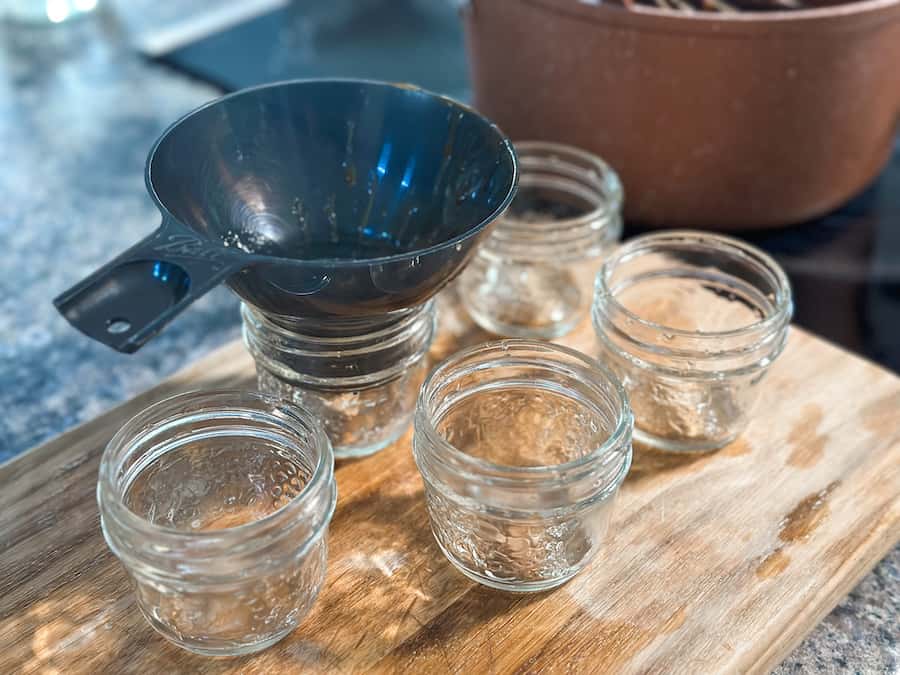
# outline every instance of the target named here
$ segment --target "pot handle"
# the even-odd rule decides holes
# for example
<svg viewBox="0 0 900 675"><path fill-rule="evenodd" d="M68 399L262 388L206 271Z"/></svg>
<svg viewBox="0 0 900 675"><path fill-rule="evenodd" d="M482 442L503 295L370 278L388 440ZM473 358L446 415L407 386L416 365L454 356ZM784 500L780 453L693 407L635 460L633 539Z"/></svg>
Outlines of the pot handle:
<svg viewBox="0 0 900 675"><path fill-rule="evenodd" d="M173 219L165 216L160 227L153 233L54 299L54 305L69 323L87 336L121 352L132 353L136 351L189 305L228 277L252 263L252 256L225 248L217 242L204 238Z"/></svg>

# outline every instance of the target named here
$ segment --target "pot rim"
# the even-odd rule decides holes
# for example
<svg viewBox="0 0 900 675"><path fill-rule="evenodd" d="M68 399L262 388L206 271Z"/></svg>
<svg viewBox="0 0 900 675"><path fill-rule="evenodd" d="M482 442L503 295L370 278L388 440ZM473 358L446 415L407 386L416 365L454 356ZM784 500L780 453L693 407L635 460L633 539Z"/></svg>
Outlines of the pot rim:
<svg viewBox="0 0 900 675"><path fill-rule="evenodd" d="M629 9L611 5L600 0L525 0L529 4L558 13L599 23L610 24L648 32L683 32L709 36L766 38L781 34L825 28L842 31L859 29L873 23L880 23L900 19L900 0L857 0L826 7L765 12L716 13L699 11L687 12L640 6Z"/></svg>

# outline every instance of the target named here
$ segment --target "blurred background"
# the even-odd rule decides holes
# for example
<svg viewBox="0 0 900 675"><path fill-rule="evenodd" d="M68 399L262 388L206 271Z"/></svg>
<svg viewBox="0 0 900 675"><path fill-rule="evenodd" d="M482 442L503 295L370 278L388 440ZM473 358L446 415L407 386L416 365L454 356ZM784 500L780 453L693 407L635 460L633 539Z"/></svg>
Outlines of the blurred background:
<svg viewBox="0 0 900 675"><path fill-rule="evenodd" d="M759 69L777 65L780 77L754 78L704 55L701 34L682 36L676 48L688 53L676 96L649 94L653 77L670 59L641 47L642 26L617 53L633 59L624 64L601 55L603 30L630 36L631 25L607 21L597 3L572 1L562 9L566 23L545 22L545 33L527 38L527 21L544 21L538 16L509 16L510 33L494 36L496 16L460 0L235 0L0 0L0 335L0 436L0 462L141 392L189 362L239 335L238 301L223 287L208 294L136 355L121 355L77 333L55 312L51 299L158 226L159 216L144 188L144 163L151 144L173 120L221 93L272 80L315 77L361 77L413 83L477 105L520 141L524 135L593 145L623 176L626 195L626 237L653 227L687 224L665 203L666 189L647 188L643 163L664 171L674 199L716 206L704 226L734 233L770 251L785 267L795 288L796 323L896 372L900 370L900 144L894 127L900 107L900 85L893 73L894 90L877 78L897 69L897 13L869 23L857 42L829 47L776 26L759 28L807 50L774 57L739 56ZM732 168L724 164L700 183L692 171L708 170L707 154L732 152L731 147L699 146L694 165L675 157L679 127L719 129L740 148L757 148L769 164L750 166L745 175L764 176L788 170L779 195L806 199L786 206L782 221L767 207L778 201L749 195L753 188L772 189L765 181L715 183ZM873 616L842 633L841 607L811 639L852 646L861 629L884 630ZM810 158L808 148L786 153L778 134L799 138L818 123L811 147L848 147L836 157ZM730 81L749 83L739 96L720 91L710 102L683 87L712 90ZM690 101L721 107L729 113L691 123ZM762 96L768 113L750 128L739 119ZM879 604L887 594L883 565L867 583ZM785 672L816 662L807 645L783 666ZM599 27L600 47L578 32L585 23ZM508 7L561 6L562 0L521 1ZM824 89L814 74L830 68L828 84L842 90ZM516 97L539 81L532 104ZM548 55L565 51L572 62L557 64ZM696 72L701 62L719 63L715 72ZM817 109L799 117L804 100L816 102ZM461 12L468 16L470 64ZM662 31L661 18L649 11L646 20ZM732 154L731 165L746 165Z"/></svg>
<svg viewBox="0 0 900 675"><path fill-rule="evenodd" d="M301 77L346 76L410 82L495 111L503 128L570 143L575 132L605 158L619 151L612 141L602 117L615 103L637 111L640 100L626 90L628 69L605 70L601 59L588 70L610 88L604 99L588 93L576 63L559 73L520 72L528 58L548 58L517 37L521 49L490 50L493 27L471 21L488 18L482 7L446 0L248 0L233 2L118 0L5 0L5 18L0 24L0 142L5 160L0 171L0 227L5 251L0 260L0 403L21 413L0 419L0 459L7 458L141 391L194 358L238 335L237 301L222 288L207 296L138 354L126 358L88 340L69 328L52 307L50 299L155 228L159 217L145 191L142 172L147 151L160 132L180 115L224 92L267 81ZM797 323L895 371L900 370L900 157L896 136L882 133L879 145L894 153L877 177L823 216L790 225L752 229L724 218L712 228L733 231L771 252L785 266L795 287ZM637 153L612 163L624 178L627 205L654 204L635 160L675 171L671 183L699 193L713 205L720 190L677 178L682 164L669 166L650 130L643 130ZM594 109L572 111L573 124L559 125L557 110L531 110L527 102L510 107L506 98L540 77L552 77L553 97L582 96ZM803 181L821 173L810 162L782 192L796 195ZM468 14L474 67L468 68L462 14ZM588 59L584 38L570 40L577 58ZM745 135L760 149L773 147L750 128ZM629 216L626 237L648 226ZM548 19L546 41L564 38ZM763 124L785 127L790 120L766 119ZM480 92L473 91L472 70L479 74ZM495 70L509 75L491 87ZM663 123L663 140L677 135ZM669 107L674 109L691 96L679 96ZM781 69L795 82L797 70ZM873 106L854 100L854 110Z"/></svg>
<svg viewBox="0 0 900 675"><path fill-rule="evenodd" d="M488 17L481 7L448 0L246 0L242 2L111 0L6 0L0 54L0 139L6 160L0 174L0 227L4 242L0 322L3 404L26 411L37 398L46 402L41 412L0 419L0 459L9 457L151 385L198 355L237 336L236 301L222 288L207 296L136 356L122 357L78 335L54 312L50 299L155 227L159 218L144 189L142 170L147 151L160 132L183 113L224 92L279 79L336 76L410 82L495 111L502 127L538 137L571 142L572 132L607 159L618 151L600 121L629 95L621 68L607 74L602 63L590 65L599 82L617 78L603 101L586 94L578 72L551 74L555 97L580 96L592 106L586 131L579 111L572 111L573 124L559 125L557 111L531 111L528 101L511 109L497 90L513 96L541 74L520 72L522 59L533 58L524 40L518 52L490 52L492 29L472 22ZM764 230L733 221L715 198L723 190L682 179L670 181L709 200L713 229L731 231L767 249L785 266L795 287L798 324L898 372L900 365L900 147L897 137L881 135L888 166L846 199L822 216L787 225L765 221ZM652 226L681 225L676 213L668 224L664 207L654 223L635 218L628 204L654 204L635 161L670 168L646 129L635 159L627 155L612 164L625 179L627 236ZM811 165L781 191L795 195L815 172ZM473 69L468 68L463 15L468 15ZM492 88L490 73L497 70L509 76ZM479 74L480 91L473 91L471 72ZM679 96L669 107L676 109L687 96ZM763 123L785 126L785 119ZM556 28L548 22L548 41ZM726 214L716 222L716 207Z"/></svg>

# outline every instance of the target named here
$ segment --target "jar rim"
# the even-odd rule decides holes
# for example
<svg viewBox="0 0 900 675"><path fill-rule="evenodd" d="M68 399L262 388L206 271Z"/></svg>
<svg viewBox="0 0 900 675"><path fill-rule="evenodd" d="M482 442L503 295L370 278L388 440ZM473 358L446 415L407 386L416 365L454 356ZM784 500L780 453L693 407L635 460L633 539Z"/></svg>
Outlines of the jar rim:
<svg viewBox="0 0 900 675"><path fill-rule="evenodd" d="M240 313L245 329L249 326L254 329L254 334L260 334L260 328L269 334L277 337L283 344L280 349L291 354L322 358L333 356L353 356L391 347L408 339L410 333L421 329L420 321L430 318L435 311L436 303L433 298L420 305L395 312L396 321L378 327L372 332L346 336L319 336L296 332L275 322L263 312L245 301L240 303ZM313 351L296 346L301 341L307 345L327 347L332 351Z"/></svg>
<svg viewBox="0 0 900 675"><path fill-rule="evenodd" d="M638 236L623 244L606 259L595 280L595 290L598 296L629 320L649 329L685 338L711 341L743 337L754 334L779 331L789 323L793 312L790 283L786 274L779 264L768 254L756 247L729 236L694 230L670 230ZM642 317L625 307L616 297L607 280L611 277L616 266L655 247L663 247L674 244L691 244L708 248L718 247L725 249L727 253L745 261L751 261L761 266L774 282L775 294L772 313L762 319L746 325L722 331L699 331L675 328Z"/></svg>
<svg viewBox="0 0 900 675"><path fill-rule="evenodd" d="M334 461L330 443L322 428L308 412L279 398L261 392L232 389L217 390L196 390L177 394L158 401L145 408L127 420L107 444L101 459L97 492L101 515L108 512L122 525L139 534L174 543L196 542L200 545L214 546L247 541L256 532L262 532L279 523L290 520L308 504L311 495L332 479ZM130 509L123 501L124 494L117 486L116 475L120 463L113 461L113 452L145 440L173 424L190 418L196 411L189 413L178 412L187 403L207 404L206 412L251 412L259 417L272 419L293 429L299 429L301 423L306 425L318 450L316 464L311 476L298 494L279 508L260 518L237 526L211 530L187 531L152 523ZM308 537L308 541L313 541L330 520L336 504L336 493L321 523ZM240 405L242 401L262 402L281 412L283 416L261 410L254 410ZM173 414L161 416L167 410Z"/></svg>
<svg viewBox="0 0 900 675"><path fill-rule="evenodd" d="M583 149L565 144L547 141L526 140L513 143L520 163L519 190L523 180L528 178L529 171L549 164L551 166L569 164L568 159L574 159L582 162L596 171L598 182L602 187L604 202L588 212L577 216L536 223L523 221L512 216L509 209L498 220L498 225L505 226L509 225L525 230L557 229L563 226L579 226L620 211L624 200L624 188L616 171L600 157ZM550 156L534 156L538 153L546 153Z"/></svg>
<svg viewBox="0 0 900 675"><path fill-rule="evenodd" d="M497 221L481 250L526 257L551 258L578 253L579 257L599 245L598 236L610 241L618 238L621 232L621 210L625 192L616 171L601 158L577 147L547 141L522 141L515 144L520 166L519 190L510 207ZM513 213L516 201L530 186L556 189L578 197L592 205L587 211L578 215L564 218L548 217L534 220L523 220Z"/></svg>
<svg viewBox="0 0 900 675"><path fill-rule="evenodd" d="M574 349L554 343L522 338L511 338L479 344L457 352L438 364L427 377L421 388L416 408L416 430L422 430L430 442L464 465L482 472L500 474L513 474L525 479L535 479L556 474L567 474L591 465L630 441L633 419L626 391L617 376L603 364ZM532 466L519 466L500 464L471 455L461 450L445 439L437 430L433 422L427 398L433 389L437 380L471 357L483 353L507 354L518 349L536 350L572 359L583 367L599 381L601 377L605 384L611 385L617 399L615 407L616 424L613 430L601 444L587 453L563 463ZM541 363L544 359L534 359L533 364Z"/></svg>

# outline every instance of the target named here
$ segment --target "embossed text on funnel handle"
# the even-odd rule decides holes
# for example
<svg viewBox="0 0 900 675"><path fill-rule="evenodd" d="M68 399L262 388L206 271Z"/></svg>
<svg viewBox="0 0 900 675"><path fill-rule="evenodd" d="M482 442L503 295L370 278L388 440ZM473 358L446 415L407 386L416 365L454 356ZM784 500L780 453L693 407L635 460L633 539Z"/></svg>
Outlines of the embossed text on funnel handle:
<svg viewBox="0 0 900 675"><path fill-rule="evenodd" d="M253 256L226 248L217 241L204 238L173 219L166 217L156 231L56 298L53 304L73 326L88 336L121 352L132 353L138 349L195 300L229 277L253 262Z"/></svg>

